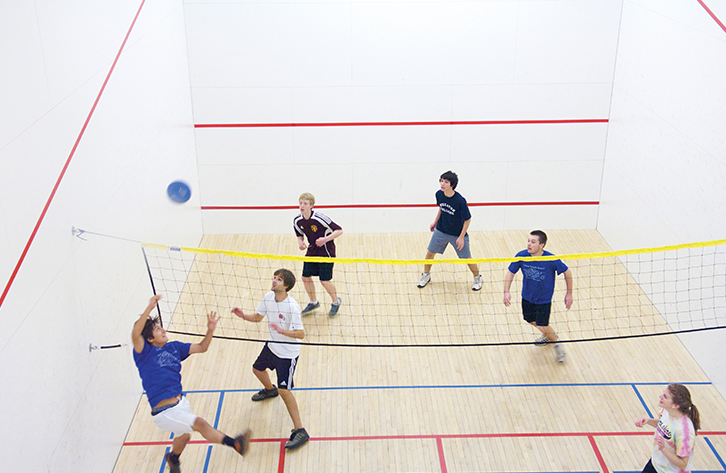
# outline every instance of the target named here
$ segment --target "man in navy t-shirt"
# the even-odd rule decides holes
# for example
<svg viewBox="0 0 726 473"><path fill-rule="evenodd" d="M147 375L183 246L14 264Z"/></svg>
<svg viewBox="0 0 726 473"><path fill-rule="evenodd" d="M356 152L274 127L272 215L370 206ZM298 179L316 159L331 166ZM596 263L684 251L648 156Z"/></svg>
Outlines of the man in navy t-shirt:
<svg viewBox="0 0 726 473"><path fill-rule="evenodd" d="M430 230L433 234L429 244L425 258L433 259L436 253L443 254L446 248L450 243L456 252L458 257L464 259L470 259L471 255L467 231L471 220L471 215L465 198L455 190L458 184L458 177L453 171L447 171L440 176L440 189L436 194L436 200L439 207L436 218L430 226ZM474 282L471 289L478 292L482 287L482 278L479 272L477 264L468 264L474 278ZM431 280L430 271L432 264L426 264L417 286L423 289Z"/></svg>
<svg viewBox="0 0 726 473"><path fill-rule="evenodd" d="M249 430L233 439L211 426L208 422L192 413L188 400L182 395L181 372L181 362L192 354L206 352L210 344L219 319L213 311L207 315L207 333L201 342L192 344L169 340L165 330L161 325L158 318L150 318L150 314L162 297L158 294L151 298L145 311L135 323L132 330L133 356L151 407L154 424L163 430L175 433L171 452L166 453L164 457L172 473L180 473L180 464L179 457L190 440L192 431L197 431L210 442L229 446L236 450L240 455L244 455L248 449L251 434Z"/></svg>
<svg viewBox="0 0 726 473"><path fill-rule="evenodd" d="M557 362L565 362L565 353L558 341L558 336L549 324L552 298L554 293L556 275L564 274L567 291L564 300L566 308L569 310L573 303L572 290L572 274L568 267L560 260L528 260L524 259L511 263L505 276L504 295L503 301L506 307L511 305L511 295L509 291L515 274L521 269L523 274L522 293L522 308L524 320L537 328L543 335L534 342L541 347L553 341ZM554 256L549 252L544 250L547 240L547 236L543 231L535 230L530 233L527 244L527 249L519 252L515 257L522 258L549 256Z"/></svg>

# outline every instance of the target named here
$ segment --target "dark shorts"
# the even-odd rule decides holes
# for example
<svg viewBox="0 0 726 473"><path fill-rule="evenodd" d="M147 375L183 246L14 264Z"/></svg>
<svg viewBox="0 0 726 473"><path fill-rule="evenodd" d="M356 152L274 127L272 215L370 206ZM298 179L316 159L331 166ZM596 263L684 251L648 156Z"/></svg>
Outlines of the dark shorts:
<svg viewBox="0 0 726 473"><path fill-rule="evenodd" d="M529 323L535 322L537 326L543 327L549 325L549 321L551 308L551 303L545 304L535 304L522 299L522 311L524 320Z"/></svg>
<svg viewBox="0 0 726 473"><path fill-rule="evenodd" d="M321 281L328 281L332 280L333 274L333 267L334 263L305 262L304 262L302 276L307 277L318 276Z"/></svg>
<svg viewBox="0 0 726 473"><path fill-rule="evenodd" d="M276 371L278 384L278 388L291 390L294 386L293 377L297 362L299 357L291 359L280 358L271 351L266 342L263 349L254 363L253 368L259 371L264 371L268 369Z"/></svg>
<svg viewBox="0 0 726 473"><path fill-rule="evenodd" d="M657 471L652 464L652 459L648 461L648 462L642 471L642 473L657 473Z"/></svg>

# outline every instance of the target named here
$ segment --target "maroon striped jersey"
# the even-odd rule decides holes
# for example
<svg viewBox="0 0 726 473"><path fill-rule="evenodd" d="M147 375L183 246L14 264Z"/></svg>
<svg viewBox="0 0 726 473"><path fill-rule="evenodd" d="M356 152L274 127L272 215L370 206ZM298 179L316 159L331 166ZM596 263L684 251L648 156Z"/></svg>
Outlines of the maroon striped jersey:
<svg viewBox="0 0 726 473"><path fill-rule="evenodd" d="M308 241L308 248L305 256L335 257L335 247L334 240L327 242L324 246L318 247L315 242L318 238L328 236L334 231L342 228L323 213L313 210L310 218L306 220L301 213L293 219L293 223L294 231L298 237L306 237Z"/></svg>

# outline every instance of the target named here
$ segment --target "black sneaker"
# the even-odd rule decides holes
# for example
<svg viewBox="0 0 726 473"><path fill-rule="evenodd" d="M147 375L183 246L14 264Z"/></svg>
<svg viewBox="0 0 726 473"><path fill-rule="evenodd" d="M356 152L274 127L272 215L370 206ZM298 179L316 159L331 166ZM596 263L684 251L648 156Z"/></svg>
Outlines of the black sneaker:
<svg viewBox="0 0 726 473"><path fill-rule="evenodd" d="M338 298L336 302L331 305L331 308L328 315L331 317L333 317L337 314L339 309L342 302L341 298Z"/></svg>
<svg viewBox="0 0 726 473"><path fill-rule="evenodd" d="M320 304L318 300L314 303L312 302L308 303L306 307L301 311L301 315L305 315L320 307Z"/></svg>
<svg viewBox="0 0 726 473"><path fill-rule="evenodd" d="M289 450L298 448L304 444L310 439L309 435L303 427L299 429L293 430L289 440L285 443L285 448Z"/></svg>
<svg viewBox="0 0 726 473"><path fill-rule="evenodd" d="M166 462L169 467L170 473L181 473L180 462L180 461L173 462L171 458L171 452L169 452L164 455Z"/></svg>
<svg viewBox="0 0 726 473"><path fill-rule="evenodd" d="M276 387L274 387L270 390L268 390L264 389L253 395L251 399L254 401L261 401L269 398L273 398L278 396L278 391Z"/></svg>
<svg viewBox="0 0 726 473"><path fill-rule="evenodd" d="M248 430L234 439L234 448L240 455L244 456L247 452L249 450L249 446L251 438L251 430Z"/></svg>

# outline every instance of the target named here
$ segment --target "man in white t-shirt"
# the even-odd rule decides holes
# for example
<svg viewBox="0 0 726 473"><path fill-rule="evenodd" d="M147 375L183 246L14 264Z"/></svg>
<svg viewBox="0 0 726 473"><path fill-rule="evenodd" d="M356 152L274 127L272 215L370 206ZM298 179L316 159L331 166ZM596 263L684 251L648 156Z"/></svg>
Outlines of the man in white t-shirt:
<svg viewBox="0 0 726 473"><path fill-rule="evenodd" d="M245 314L240 308L235 308L231 311L237 316L251 322L260 322L267 316L271 339L266 343L253 366L253 372L265 388L252 396L252 401L260 401L275 397L279 394L282 398L290 415L294 425L289 441L285 444L285 449L294 449L300 447L310 439L302 424L297 403L292 393L294 372L296 368L301 347L297 340L302 340L305 335L299 303L287 294L294 286L296 281L293 273L286 269L280 269L274 272L271 291L265 295L253 314ZM277 374L278 388L273 385L267 370L275 370Z"/></svg>

